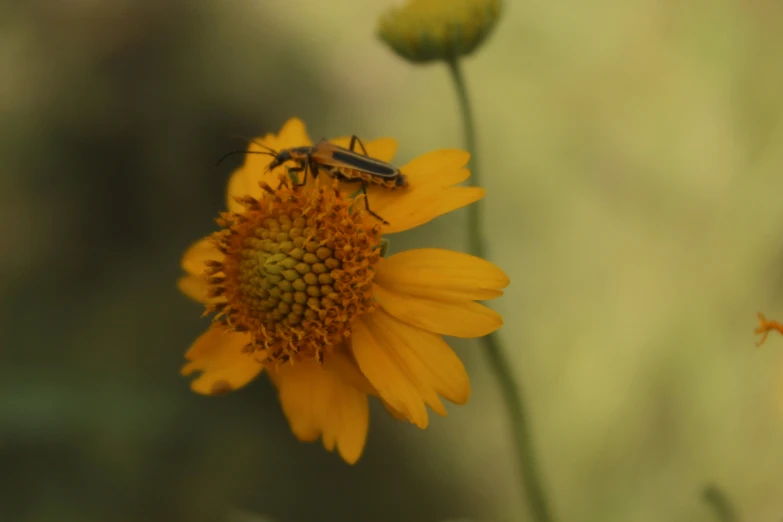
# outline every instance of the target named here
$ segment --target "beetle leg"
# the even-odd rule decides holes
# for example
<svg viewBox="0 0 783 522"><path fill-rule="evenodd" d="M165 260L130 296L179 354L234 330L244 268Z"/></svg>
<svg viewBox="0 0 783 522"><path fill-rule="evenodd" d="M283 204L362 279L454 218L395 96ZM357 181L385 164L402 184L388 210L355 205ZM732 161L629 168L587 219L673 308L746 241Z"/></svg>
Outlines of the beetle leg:
<svg viewBox="0 0 783 522"><path fill-rule="evenodd" d="M293 182L294 186L300 187L306 183L307 171L304 166L299 166L297 167L289 167L287 170L287 174L290 180ZM299 172L304 172L304 178L302 183L299 182L298 175ZM283 182L282 179L278 188L278 189L282 186Z"/></svg>
<svg viewBox="0 0 783 522"><path fill-rule="evenodd" d="M360 139L356 135L352 135L350 143L349 148L351 151L355 151L354 147L358 143L361 148L364 155L369 157L369 154L368 154L364 145Z"/></svg>
<svg viewBox="0 0 783 522"><path fill-rule="evenodd" d="M307 161L302 161L295 167L288 167L288 174L296 187L303 187L307 182L308 171L312 173L313 177L316 178L318 174L318 171L315 163L308 157ZM299 173L302 172L303 174L301 182L299 180L297 175L293 175Z"/></svg>
<svg viewBox="0 0 783 522"><path fill-rule="evenodd" d="M320 170L317 162L313 160L309 155L308 157L307 164L309 168L311 174L314 180L317 179L320 174Z"/></svg>
<svg viewBox="0 0 783 522"><path fill-rule="evenodd" d="M385 257L386 254L390 246L390 242L387 238L383 237L385 238L381 238L381 242L372 249L379 249L380 258L381 257Z"/></svg>
<svg viewBox="0 0 783 522"><path fill-rule="evenodd" d="M365 205L367 212L385 224L387 225L391 224L379 215L370 209L368 196L367 191L367 184L365 180L359 179L354 179L352 180L348 180L349 184L351 182L361 183L361 187L360 191L364 196Z"/></svg>

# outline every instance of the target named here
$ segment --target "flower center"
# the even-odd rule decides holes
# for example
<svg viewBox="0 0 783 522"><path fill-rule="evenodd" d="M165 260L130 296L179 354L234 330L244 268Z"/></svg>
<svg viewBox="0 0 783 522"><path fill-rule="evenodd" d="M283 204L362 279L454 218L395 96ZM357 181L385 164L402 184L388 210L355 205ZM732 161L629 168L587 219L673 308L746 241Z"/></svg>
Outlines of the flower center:
<svg viewBox="0 0 783 522"><path fill-rule="evenodd" d="M323 360L323 355L350 335L350 322L354 317L371 312L375 306L372 297L373 268L380 258L380 226L362 210L363 205L341 194L335 186L318 185L314 188L282 187L275 191L263 183L266 193L260 200L247 196L238 200L246 209L242 213L223 213L217 222L224 228L212 237L225 256L223 263L209 262L211 296L225 296L225 302L208 306L208 312L217 312L215 319L223 321L233 330L250 333L252 341L245 349L255 352L259 361L275 363L305 359Z"/></svg>

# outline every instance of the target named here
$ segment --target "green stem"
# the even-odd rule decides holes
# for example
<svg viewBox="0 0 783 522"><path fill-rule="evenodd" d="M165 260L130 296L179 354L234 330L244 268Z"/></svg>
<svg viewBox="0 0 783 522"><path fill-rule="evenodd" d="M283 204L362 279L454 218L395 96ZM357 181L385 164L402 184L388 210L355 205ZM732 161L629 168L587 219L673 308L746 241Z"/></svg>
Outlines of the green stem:
<svg viewBox="0 0 783 522"><path fill-rule="evenodd" d="M464 130L464 137L467 149L471 156L470 164L471 168L471 185L479 187L479 180L475 126L472 108L469 99L465 82L458 59L456 58L448 62L449 69L456 88L463 120ZM481 209L479 204L473 204L467 206L469 234L469 251L481 259L485 257L485 245L481 233L483 229Z"/></svg>
<svg viewBox="0 0 783 522"><path fill-rule="evenodd" d="M723 522L735 522L738 520L732 506L728 499L718 487L714 485L710 485L705 488L703 492L703 496L706 503L711 507L715 514L718 521Z"/></svg>
<svg viewBox="0 0 783 522"><path fill-rule="evenodd" d="M531 432L522 397L522 393L512 374L509 362L506 358L496 333L492 333L482 338L491 367L498 381L508 413L518 460L518 464L530 509L536 522L551 522L552 519L536 461ZM455 59L447 63L457 91L464 124L466 146L471 155L471 185L478 186L480 180L478 168L475 125L464 78L458 60ZM479 204L468 205L468 228L470 252L478 257L485 258L486 249L482 234L483 230L481 208Z"/></svg>

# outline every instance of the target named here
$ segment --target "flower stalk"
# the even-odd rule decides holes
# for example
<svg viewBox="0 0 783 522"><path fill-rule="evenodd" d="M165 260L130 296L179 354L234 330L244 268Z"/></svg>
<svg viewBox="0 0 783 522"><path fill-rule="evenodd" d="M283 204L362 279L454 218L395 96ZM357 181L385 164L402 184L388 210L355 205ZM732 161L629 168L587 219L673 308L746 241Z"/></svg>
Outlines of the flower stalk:
<svg viewBox="0 0 783 522"><path fill-rule="evenodd" d="M508 415L517 457L517 463L531 511L535 522L552 522L552 517L536 458L529 419L526 412L521 389L514 377L496 331L481 338L492 370L498 381ZM470 184L480 186L475 127L475 123L464 76L458 58L446 61L457 92L463 122L466 147L471 156L470 164L471 172ZM482 234L482 204L475 204L468 207L468 235L470 252L477 257L485 258L486 248Z"/></svg>
<svg viewBox="0 0 783 522"><path fill-rule="evenodd" d="M708 485L703 492L703 498L706 503L711 509L715 516L715 519L719 522L737 522L738 518L730 502L724 493L716 485Z"/></svg>

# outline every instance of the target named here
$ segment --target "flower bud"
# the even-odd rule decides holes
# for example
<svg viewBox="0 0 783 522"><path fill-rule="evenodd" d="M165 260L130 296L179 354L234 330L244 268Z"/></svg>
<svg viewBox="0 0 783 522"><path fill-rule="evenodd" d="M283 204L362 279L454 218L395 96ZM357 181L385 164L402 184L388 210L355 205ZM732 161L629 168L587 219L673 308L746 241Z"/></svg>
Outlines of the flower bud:
<svg viewBox="0 0 783 522"><path fill-rule="evenodd" d="M421 63L437 60L454 60L461 56L471 54L485 39L491 32L501 13L501 0L409 0L405 6L393 9L382 15L379 21L378 35L385 42L400 56L412 62Z"/></svg>

